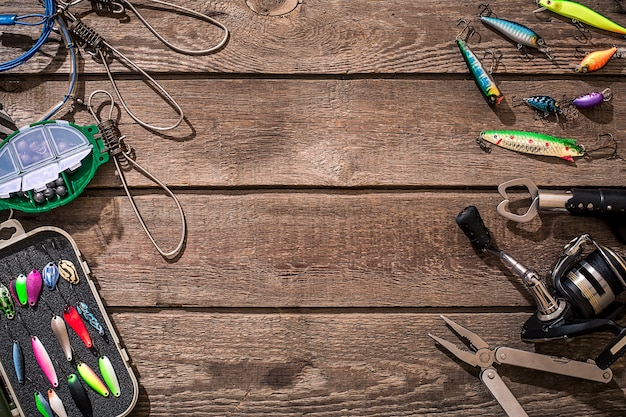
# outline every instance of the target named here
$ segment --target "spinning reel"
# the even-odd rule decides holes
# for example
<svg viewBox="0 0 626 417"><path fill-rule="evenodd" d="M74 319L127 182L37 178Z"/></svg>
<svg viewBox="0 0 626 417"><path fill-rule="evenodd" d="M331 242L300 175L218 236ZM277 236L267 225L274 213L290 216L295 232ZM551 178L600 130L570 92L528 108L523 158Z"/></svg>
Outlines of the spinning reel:
<svg viewBox="0 0 626 417"><path fill-rule="evenodd" d="M613 339L596 358L596 364L602 369L606 369L622 355L626 352L626 329L615 322L626 313L624 304L616 301L617 296L626 289L626 261L612 250L598 244L587 234L579 236L566 245L562 253L550 269L544 281L536 271L527 268L505 252L492 245L490 233L484 224L476 207L470 205L458 215L456 221L475 249L496 255L519 277L536 302L537 311L524 325L520 336L526 342L537 342L578 336L601 331L608 331L616 335ZM585 246L590 247L591 252L584 254Z"/></svg>

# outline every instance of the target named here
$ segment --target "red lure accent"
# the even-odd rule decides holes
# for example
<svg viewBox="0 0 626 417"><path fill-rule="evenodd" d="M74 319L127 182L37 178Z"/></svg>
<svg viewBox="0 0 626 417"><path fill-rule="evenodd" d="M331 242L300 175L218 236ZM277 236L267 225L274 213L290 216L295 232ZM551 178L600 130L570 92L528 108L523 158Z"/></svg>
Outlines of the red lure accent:
<svg viewBox="0 0 626 417"><path fill-rule="evenodd" d="M88 331L75 307L67 305L63 310L63 317L66 322L75 332L81 339L87 348L91 350L93 343Z"/></svg>

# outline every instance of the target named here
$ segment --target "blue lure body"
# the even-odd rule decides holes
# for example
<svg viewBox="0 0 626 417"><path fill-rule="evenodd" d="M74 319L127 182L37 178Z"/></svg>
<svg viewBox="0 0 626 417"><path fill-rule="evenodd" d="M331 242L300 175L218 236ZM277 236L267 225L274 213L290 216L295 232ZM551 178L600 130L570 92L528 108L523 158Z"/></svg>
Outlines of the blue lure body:
<svg viewBox="0 0 626 417"><path fill-rule="evenodd" d="M24 384L24 357L19 343L16 339L13 342L13 361L17 379L20 384Z"/></svg>
<svg viewBox="0 0 626 417"><path fill-rule="evenodd" d="M499 32L516 43L518 50L520 50L524 47L536 49L543 53L551 60L553 59L550 50L543 39L535 32L531 29L519 23L504 19L488 16L481 16L478 17L483 23Z"/></svg>
<svg viewBox="0 0 626 417"><path fill-rule="evenodd" d="M556 114L561 113L561 109L559 104L556 100L551 97L547 96L531 96L533 97L523 98L524 102L533 108L543 113L543 116L546 117L550 114L554 113Z"/></svg>
<svg viewBox="0 0 626 417"><path fill-rule="evenodd" d="M460 50L467 66L480 91L487 100L488 104L493 107L502 101L503 97L495 82L489 73L484 67L478 58L470 49L465 41L457 37L456 43Z"/></svg>
<svg viewBox="0 0 626 417"><path fill-rule="evenodd" d="M103 337L105 333L103 327L95 316L89 309L87 305L83 302L79 302L77 308L78 313Z"/></svg>
<svg viewBox="0 0 626 417"><path fill-rule="evenodd" d="M55 263L49 262L43 269L42 273L43 277L43 281L47 289L51 291L55 289L59 279L59 270Z"/></svg>

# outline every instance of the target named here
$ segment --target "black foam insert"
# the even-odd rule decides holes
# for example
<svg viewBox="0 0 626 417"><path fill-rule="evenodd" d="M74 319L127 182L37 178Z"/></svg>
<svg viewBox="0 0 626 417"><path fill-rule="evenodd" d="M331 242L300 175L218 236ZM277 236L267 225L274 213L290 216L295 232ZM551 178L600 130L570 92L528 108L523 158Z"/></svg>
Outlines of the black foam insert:
<svg viewBox="0 0 626 417"><path fill-rule="evenodd" d="M77 375L91 402L94 417L111 417L128 415L136 403L136 379L127 366L117 343L118 337L105 318L106 312L99 308L99 295L93 292L70 240L64 235L53 230L45 229L0 250L0 282L9 288L10 280L21 274L27 275L33 268L42 271L47 263L68 260L75 264L80 281L76 284L71 284L60 277L55 290L48 290L44 283L38 303L34 306L15 304L16 318L8 319L0 312L0 359L8 377L7 385L11 385L25 415L29 417L41 415L35 406L34 393L39 390L47 400L47 392L51 385L36 361L31 344L31 335L38 336L52 360L60 385L55 389L69 415L82 416L71 396L66 378L73 373ZM53 315L63 316L63 308L69 304L75 307L82 300L106 330L104 337L83 320L93 341L93 348L89 350L75 332L67 325L73 352L73 362L68 362L50 326ZM84 362L101 377L97 359L104 354L110 359L120 383L121 395L115 398L112 394L105 398L89 387L80 377L76 369L77 362ZM17 381L12 352L14 339L19 340L25 363L25 380L22 385Z"/></svg>

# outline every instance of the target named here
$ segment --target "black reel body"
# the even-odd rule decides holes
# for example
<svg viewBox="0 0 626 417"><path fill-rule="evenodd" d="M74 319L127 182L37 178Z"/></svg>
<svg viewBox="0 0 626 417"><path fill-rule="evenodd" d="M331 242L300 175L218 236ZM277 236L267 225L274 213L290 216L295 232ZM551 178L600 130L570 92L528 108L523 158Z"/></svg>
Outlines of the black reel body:
<svg viewBox="0 0 626 417"><path fill-rule="evenodd" d="M457 223L477 250L491 253L499 257L520 278L535 300L538 310L523 326L521 337L525 342L536 342L573 337L607 330L616 336L595 360L599 368L606 369L622 355L626 352L626 329L616 322L626 314L625 306L617 301L617 297L626 290L626 263L622 257L609 248L600 245L587 234L579 236L566 245L561 255L551 268L546 279L542 279L536 271L528 269L506 253L491 243L491 237L488 230L484 225L476 207L470 205L457 216ZM591 248L585 253L586 246Z"/></svg>

